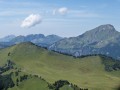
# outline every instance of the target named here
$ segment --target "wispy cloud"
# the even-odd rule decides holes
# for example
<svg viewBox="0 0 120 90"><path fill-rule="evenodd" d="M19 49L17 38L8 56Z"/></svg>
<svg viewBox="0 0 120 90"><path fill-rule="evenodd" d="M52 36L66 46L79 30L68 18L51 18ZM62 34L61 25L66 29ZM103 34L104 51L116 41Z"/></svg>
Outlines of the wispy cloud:
<svg viewBox="0 0 120 90"><path fill-rule="evenodd" d="M56 9L55 10L54 8L52 14L55 15L58 13L63 16L66 15L66 14L68 10L68 8L64 7Z"/></svg>
<svg viewBox="0 0 120 90"><path fill-rule="evenodd" d="M61 15L66 15L66 14L68 10L66 7L62 7L64 8L59 8L58 11Z"/></svg>
<svg viewBox="0 0 120 90"><path fill-rule="evenodd" d="M102 16L96 13L94 13L84 10L71 10L69 11L68 12L68 16L71 17L81 18L82 17L87 18L91 18L100 17Z"/></svg>

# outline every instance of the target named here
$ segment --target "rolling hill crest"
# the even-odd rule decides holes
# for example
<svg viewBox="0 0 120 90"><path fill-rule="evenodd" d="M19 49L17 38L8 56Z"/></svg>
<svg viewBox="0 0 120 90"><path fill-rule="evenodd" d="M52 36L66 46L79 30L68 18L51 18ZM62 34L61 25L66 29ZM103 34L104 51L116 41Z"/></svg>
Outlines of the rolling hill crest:
<svg viewBox="0 0 120 90"><path fill-rule="evenodd" d="M7 61L10 61L14 63L15 64L12 70L11 68L8 72L12 72L17 69L16 68L20 69L21 72L26 73L29 77L29 74L34 75L40 76L46 80L48 82L52 84L53 83L56 81L62 80L66 80L70 82L71 83L73 83L79 87L86 88L87 88L90 90L102 89L103 90L112 90L116 88L119 86L120 78L119 79L120 67L120 62L113 59L109 57L102 55L98 55L86 56L78 58L76 58L72 56L61 54L57 52L52 51L48 51L47 49L40 47L39 47L34 44L30 42L25 42L23 43L17 44L7 48L0 50L0 66L6 65ZM31 85L30 83L26 81L24 84L24 87L27 88L26 84L27 85ZM17 87L15 88L19 88L21 87ZM104 86L104 87L102 86L103 84ZM36 86L37 87L40 85ZM93 81L94 79L94 83ZM112 79L112 83L111 81Z"/></svg>

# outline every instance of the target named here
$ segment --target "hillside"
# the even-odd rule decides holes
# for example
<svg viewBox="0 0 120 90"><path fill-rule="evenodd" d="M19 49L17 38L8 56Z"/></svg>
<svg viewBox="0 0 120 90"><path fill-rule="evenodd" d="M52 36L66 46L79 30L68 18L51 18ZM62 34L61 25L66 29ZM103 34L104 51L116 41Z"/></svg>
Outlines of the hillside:
<svg viewBox="0 0 120 90"><path fill-rule="evenodd" d="M62 90L66 90L65 88L67 88L67 90L80 90L81 89L77 86L73 84L72 84L65 80L61 80L57 81L52 84L49 83L44 79L40 76L39 78L38 75L32 75L21 71L20 68L15 67L15 63L9 60L8 60L6 64L4 66L0 67L0 90L60 90L58 89Z"/></svg>
<svg viewBox="0 0 120 90"><path fill-rule="evenodd" d="M9 60L15 63L15 67L20 68L21 71L28 74L36 75L40 76L46 80L48 82L52 84L53 83L56 81L61 80L66 80L70 82L71 83L75 84L79 87L83 88L87 88L90 90L115 90L120 84L120 75L119 77L120 71L120 62L118 61L116 61L108 57L102 55L92 56L88 56L81 58L74 58L74 57L61 54L57 53L58 52L49 51L43 48L37 46L32 43L28 43L22 43L0 50L0 66L2 66ZM64 86L63 89L69 87Z"/></svg>
<svg viewBox="0 0 120 90"><path fill-rule="evenodd" d="M120 48L120 32L116 31L114 27L112 25L108 24L106 25L102 25L94 29L90 30L79 36L75 37L68 38L63 40L61 40L57 42L56 42L50 46L49 45L49 50L53 50L65 53L71 54L77 57L78 56L93 54L102 54L112 57L116 59L120 59L119 56L120 58L120 50L119 52Z"/></svg>

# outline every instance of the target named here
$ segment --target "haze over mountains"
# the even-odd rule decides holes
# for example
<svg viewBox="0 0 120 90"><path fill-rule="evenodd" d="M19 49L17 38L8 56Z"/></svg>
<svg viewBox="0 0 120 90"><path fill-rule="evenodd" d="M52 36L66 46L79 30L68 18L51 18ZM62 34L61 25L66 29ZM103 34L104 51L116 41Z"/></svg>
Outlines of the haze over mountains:
<svg viewBox="0 0 120 90"><path fill-rule="evenodd" d="M8 42L17 36L13 35L9 35L3 38L0 38L0 42Z"/></svg>
<svg viewBox="0 0 120 90"><path fill-rule="evenodd" d="M4 48L12 45L17 44L21 42L32 42L39 46L46 47L47 47L53 43L58 41L62 39L63 39L63 38L56 35L51 35L45 36L42 34L29 34L31 35L23 36L22 35L15 37L14 35L14 37L11 35L7 36L4 38L0 39L0 44L1 48ZM7 37L11 38L9 39L9 41Z"/></svg>
<svg viewBox="0 0 120 90"><path fill-rule="evenodd" d="M45 36L42 34L37 34L33 35L33 34L25 36L16 36L18 37L11 36L11 38L9 37L11 39L0 39L0 44L1 48L3 48L22 42L32 42L37 45L39 46L46 47L50 50L52 50L64 53L70 54L77 57L80 56L84 55L99 54L103 54L112 57L116 59L120 59L120 32L116 31L114 27L115 26L113 26L109 24L105 24L107 25L102 25L84 33L83 34L76 37L64 38L60 37L56 35L51 35Z"/></svg>

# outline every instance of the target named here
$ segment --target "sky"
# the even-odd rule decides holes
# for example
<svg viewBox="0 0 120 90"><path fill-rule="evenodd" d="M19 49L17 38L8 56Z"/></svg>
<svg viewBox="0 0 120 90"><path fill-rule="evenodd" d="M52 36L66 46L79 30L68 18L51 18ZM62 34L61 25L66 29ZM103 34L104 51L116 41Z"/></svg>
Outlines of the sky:
<svg viewBox="0 0 120 90"><path fill-rule="evenodd" d="M113 24L117 31L120 31L120 0L0 0L0 37L2 37L13 34L14 35L18 36L19 35L38 34L42 34L46 35L55 34L64 37L72 37L77 36L81 34L98 26L105 24Z"/></svg>

